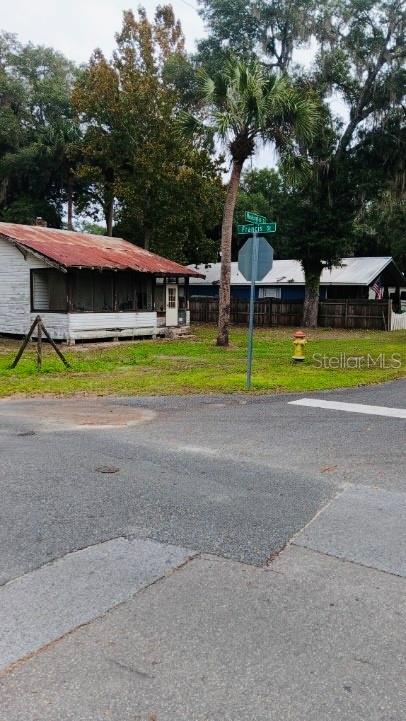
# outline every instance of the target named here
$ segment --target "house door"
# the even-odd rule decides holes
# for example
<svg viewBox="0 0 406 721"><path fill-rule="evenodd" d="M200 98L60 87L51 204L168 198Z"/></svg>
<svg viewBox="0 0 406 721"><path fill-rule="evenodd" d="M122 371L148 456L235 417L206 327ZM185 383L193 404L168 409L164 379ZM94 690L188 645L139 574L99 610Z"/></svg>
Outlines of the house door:
<svg viewBox="0 0 406 721"><path fill-rule="evenodd" d="M166 326L178 326L178 309L179 305L178 292L178 286L175 284L168 284L166 287Z"/></svg>

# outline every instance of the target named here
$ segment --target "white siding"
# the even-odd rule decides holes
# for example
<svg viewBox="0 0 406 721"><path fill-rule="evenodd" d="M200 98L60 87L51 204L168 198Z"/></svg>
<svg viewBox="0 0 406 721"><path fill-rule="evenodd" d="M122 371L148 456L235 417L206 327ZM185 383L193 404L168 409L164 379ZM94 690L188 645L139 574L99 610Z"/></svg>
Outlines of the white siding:
<svg viewBox="0 0 406 721"><path fill-rule="evenodd" d="M156 312L109 312L97 313L90 312L86 313L73 313L69 314L69 328L77 339L81 331L102 330L127 330L145 328L156 328L157 324L157 316Z"/></svg>
<svg viewBox="0 0 406 721"><path fill-rule="evenodd" d="M156 312L108 313L69 313L65 314L46 312L42 316L46 328L53 338L59 340L80 340L100 338L127 337L147 335L155 335L157 331L157 316ZM31 321L36 317L37 313L31 314Z"/></svg>
<svg viewBox="0 0 406 721"><path fill-rule="evenodd" d="M27 332L32 322L38 313L31 313L30 282L30 269L48 268L47 264L27 253L26 259L17 248L7 241L0 239L0 333L23 335ZM44 312L43 317L45 326L53 338L60 340L68 340L92 338L119 337L156 334L158 325L156 312L84 313L73 313L69 314ZM39 302L46 301L42 294Z"/></svg>
<svg viewBox="0 0 406 721"><path fill-rule="evenodd" d="M69 329L69 338L73 340L82 340L94 338L134 337L139 336L156 335L157 331L157 312L132 312L92 313L72 313L68 315Z"/></svg>
<svg viewBox="0 0 406 721"><path fill-rule="evenodd" d="M28 331L31 319L30 310L30 270L34 268L47 268L47 264L28 254L25 258L17 248L7 241L0 239L0 333L24 334Z"/></svg>
<svg viewBox="0 0 406 721"><path fill-rule="evenodd" d="M69 315L66 313L60 313L48 312L40 313L36 312L31 314L30 323L40 314L44 323L45 327L53 339L58 340L70 340L71 338L69 327Z"/></svg>

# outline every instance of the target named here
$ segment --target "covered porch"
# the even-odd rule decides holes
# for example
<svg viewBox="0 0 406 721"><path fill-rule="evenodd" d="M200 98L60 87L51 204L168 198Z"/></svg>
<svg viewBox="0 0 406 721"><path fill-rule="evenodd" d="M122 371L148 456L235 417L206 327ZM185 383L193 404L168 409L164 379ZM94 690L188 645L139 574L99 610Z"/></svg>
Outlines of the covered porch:
<svg viewBox="0 0 406 721"><path fill-rule="evenodd" d="M51 267L31 270L31 316L41 315L52 336L57 339L73 343L77 340L104 338L117 338L164 335L168 329L184 328L190 324L189 300L189 277L182 277L182 285L179 276L166 276L134 271L119 271L75 268L65 270Z"/></svg>

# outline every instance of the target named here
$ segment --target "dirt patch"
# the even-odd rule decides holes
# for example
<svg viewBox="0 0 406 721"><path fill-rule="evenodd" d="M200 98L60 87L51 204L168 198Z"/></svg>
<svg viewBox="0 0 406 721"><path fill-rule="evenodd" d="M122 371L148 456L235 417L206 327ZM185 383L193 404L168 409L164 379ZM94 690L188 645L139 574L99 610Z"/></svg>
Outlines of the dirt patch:
<svg viewBox="0 0 406 721"><path fill-rule="evenodd" d="M43 399L0 401L0 416L7 417L22 421L35 427L42 426L45 430L72 429L116 428L136 425L150 421L157 416L155 411L143 408L136 408L111 402L107 399L86 397L87 398L57 399Z"/></svg>

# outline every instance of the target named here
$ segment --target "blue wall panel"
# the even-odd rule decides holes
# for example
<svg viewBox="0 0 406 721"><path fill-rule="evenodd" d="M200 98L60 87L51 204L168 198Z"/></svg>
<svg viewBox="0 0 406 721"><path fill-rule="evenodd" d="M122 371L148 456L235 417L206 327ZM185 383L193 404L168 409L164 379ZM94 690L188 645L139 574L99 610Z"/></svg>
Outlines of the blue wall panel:
<svg viewBox="0 0 406 721"><path fill-rule="evenodd" d="M286 285L288 286L281 286L281 300L304 300L305 291L304 286ZM191 285L190 289L191 297L203 297L218 298L219 289L218 286L208 285L207 286L203 285L195 286ZM231 287L231 294L232 298L241 299L249 299L250 295L250 286L239 286L235 285ZM326 296L326 287L320 289L320 299L324 300ZM259 298L259 286L256 289L256 298Z"/></svg>

